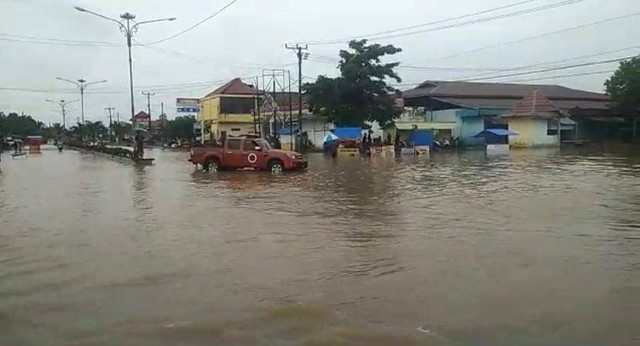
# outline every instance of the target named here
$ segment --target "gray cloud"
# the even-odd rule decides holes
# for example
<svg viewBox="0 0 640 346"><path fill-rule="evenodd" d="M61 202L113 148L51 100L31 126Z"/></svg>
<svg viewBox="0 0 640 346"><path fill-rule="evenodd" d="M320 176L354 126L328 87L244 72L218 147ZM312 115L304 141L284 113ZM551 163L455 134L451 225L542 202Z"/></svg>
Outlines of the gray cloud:
<svg viewBox="0 0 640 346"><path fill-rule="evenodd" d="M173 116L176 97L201 97L225 80L238 76L245 77L260 75L263 67L286 67L296 75L294 54L284 48L284 43L329 40L409 26L519 2L515 0L448 0L349 1L327 0L240 0L222 14L179 37L150 47L134 47L134 78L136 86L136 110L146 109L146 100L139 91L157 91L152 101L152 112L157 116L162 101L169 116ZM93 80L108 79L108 84L94 86L86 91L86 120L107 120L104 107L115 106L124 119L129 115L126 41L115 24L74 10L74 4L114 17L125 11L135 13L139 20L176 16L178 21L142 26L136 36L138 42L151 42L174 34L194 24L225 5L229 1L109 0L0 0L0 34L114 43L118 46L79 47L9 41L26 39L0 35L0 86L49 91L37 92L0 90L0 109L7 111L24 111L46 122L60 122L60 115L44 99L75 99L71 85L56 81L56 77ZM405 84L428 79L452 79L479 74L473 68L507 68L558 60L634 46L640 44L635 37L640 16L526 41L444 59L436 58L640 11L640 2L633 0L586 0L578 3L546 11L451 29L380 40L400 47L404 50L397 58L405 64L432 67L457 67L466 69L400 70ZM310 46L311 57L304 65L304 75L335 74L335 62L326 57L337 59L337 53L345 44ZM600 92L607 73L535 82L560 84ZM616 63L513 78L521 80L615 69ZM566 63L576 63L636 54L636 49ZM555 3L562 0L539 0L501 13ZM81 114L76 103L69 118L73 119Z"/></svg>

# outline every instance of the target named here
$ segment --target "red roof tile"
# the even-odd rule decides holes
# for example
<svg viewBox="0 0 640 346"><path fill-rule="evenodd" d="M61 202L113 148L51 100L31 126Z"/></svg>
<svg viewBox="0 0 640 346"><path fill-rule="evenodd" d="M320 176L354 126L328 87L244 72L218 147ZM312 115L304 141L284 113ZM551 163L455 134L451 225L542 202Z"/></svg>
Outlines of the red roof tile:
<svg viewBox="0 0 640 346"><path fill-rule="evenodd" d="M239 78L234 78L234 79L213 91L205 96L205 98L216 95L252 95L256 93L255 87L246 84Z"/></svg>
<svg viewBox="0 0 640 346"><path fill-rule="evenodd" d="M536 89L530 94L521 100L508 112L502 115L502 117L557 117L563 114L560 110L553 105L550 100L543 95L540 91Z"/></svg>
<svg viewBox="0 0 640 346"><path fill-rule="evenodd" d="M149 118L149 116L145 111L141 111L135 115L134 118L137 119L144 119Z"/></svg>

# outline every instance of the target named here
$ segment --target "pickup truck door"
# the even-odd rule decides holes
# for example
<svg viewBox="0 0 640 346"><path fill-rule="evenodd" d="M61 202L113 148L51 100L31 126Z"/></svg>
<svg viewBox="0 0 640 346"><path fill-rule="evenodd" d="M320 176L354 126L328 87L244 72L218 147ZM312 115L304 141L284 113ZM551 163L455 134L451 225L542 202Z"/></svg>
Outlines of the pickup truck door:
<svg viewBox="0 0 640 346"><path fill-rule="evenodd" d="M223 156L222 163L223 167L228 168L234 169L244 167L244 159L241 148L242 143L242 139L227 139L223 151Z"/></svg>
<svg viewBox="0 0 640 346"><path fill-rule="evenodd" d="M242 153L245 167L251 167L255 169L266 169L268 154L259 144L256 140L245 139L243 143L243 151Z"/></svg>

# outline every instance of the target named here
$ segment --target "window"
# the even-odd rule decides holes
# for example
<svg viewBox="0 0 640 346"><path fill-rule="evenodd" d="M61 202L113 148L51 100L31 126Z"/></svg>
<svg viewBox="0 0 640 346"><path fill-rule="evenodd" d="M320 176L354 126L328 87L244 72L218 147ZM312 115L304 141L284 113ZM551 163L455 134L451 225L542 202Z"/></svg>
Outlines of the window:
<svg viewBox="0 0 640 346"><path fill-rule="evenodd" d="M547 136L557 136L558 134L558 120L551 119L547 121Z"/></svg>
<svg viewBox="0 0 640 346"><path fill-rule="evenodd" d="M251 114L254 109L254 104L255 102L253 98L223 97L220 100L220 112L223 114Z"/></svg>
<svg viewBox="0 0 640 346"><path fill-rule="evenodd" d="M253 140L245 140L244 145L244 150L253 151L255 151L255 147L261 147L259 143L257 141Z"/></svg>
<svg viewBox="0 0 640 346"><path fill-rule="evenodd" d="M227 144L227 149L232 150L240 150L242 140L238 139L228 139Z"/></svg>

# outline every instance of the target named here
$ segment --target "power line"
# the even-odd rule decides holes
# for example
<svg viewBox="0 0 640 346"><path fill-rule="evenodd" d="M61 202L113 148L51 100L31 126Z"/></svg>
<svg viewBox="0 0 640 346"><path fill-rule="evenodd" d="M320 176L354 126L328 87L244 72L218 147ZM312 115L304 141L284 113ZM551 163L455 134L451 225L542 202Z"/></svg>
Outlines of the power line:
<svg viewBox="0 0 640 346"><path fill-rule="evenodd" d="M152 45L167 41L182 35L192 30L211 19L215 17L240 0L232 0L227 4L219 10L215 12L211 15L207 17L199 22L188 28L171 36L167 37L163 39L147 43L145 44L148 45Z"/></svg>
<svg viewBox="0 0 640 346"><path fill-rule="evenodd" d="M100 41L71 40L65 39L48 38L32 36L11 34L6 34L0 33L0 37L1 36L17 39L28 40L46 41L53 42L82 44L91 45L102 45L119 46L118 44L110 42Z"/></svg>
<svg viewBox="0 0 640 346"><path fill-rule="evenodd" d="M617 70L613 70L609 69L611 70L606 70L590 72L579 73L559 75L556 75L544 77L528 79L512 80L508 80L507 82L513 83L526 82L543 80L558 79L574 77L583 76L597 75L602 74L613 73Z"/></svg>
<svg viewBox="0 0 640 346"><path fill-rule="evenodd" d="M533 2L539 0L528 0L512 4L489 9L477 12L455 17L424 23L407 27L372 33L370 34L347 37L339 39L332 40L328 40L312 41L308 43L312 45L327 44L332 44L332 42L336 42L340 43L347 42L354 39L366 38L366 37L379 35L414 29L419 27L423 27L457 20L475 16L485 14L492 12Z"/></svg>
<svg viewBox="0 0 640 346"><path fill-rule="evenodd" d="M432 32L455 28L502 19L524 15L539 12L582 2L587 0L566 0L552 4L545 5L509 13L465 21L458 23L441 26L433 28L408 32L396 34L377 36L373 35L367 38L374 40L392 38L408 36L423 33ZM345 43L345 40L334 40L336 41L316 42L309 42L310 45L329 45Z"/></svg>
<svg viewBox="0 0 640 346"><path fill-rule="evenodd" d="M13 42L17 43L38 44L44 45L63 46L86 47L116 47L116 45L99 44L79 43L71 41L67 42L61 41L32 40L22 39L16 39L12 38L0 37L0 41Z"/></svg>
<svg viewBox="0 0 640 346"><path fill-rule="evenodd" d="M558 30L537 35L527 37L520 39L505 42L497 44L474 49L427 60L428 61L435 61L442 60L469 54L487 50L494 48L502 47L510 44L519 43L535 39L554 35L571 31L593 26L610 22L624 19L640 15L640 12L637 12L625 15L580 25Z"/></svg>
<svg viewBox="0 0 640 346"><path fill-rule="evenodd" d="M498 75L465 79L460 81L468 82L472 81L494 79L510 77L540 73L556 71L589 66L618 62L635 58L638 56L630 56L628 57L606 60L570 65L530 71L507 74Z"/></svg>
<svg viewBox="0 0 640 346"><path fill-rule="evenodd" d="M505 71L515 71L522 70L533 67L553 65L554 64L572 61L601 56L640 48L640 45L633 46L619 49L618 49L597 53L585 55L564 59L552 61L533 64L520 66L511 68L505 69ZM487 73L482 73L484 74L462 77L462 79L480 77L488 75Z"/></svg>

